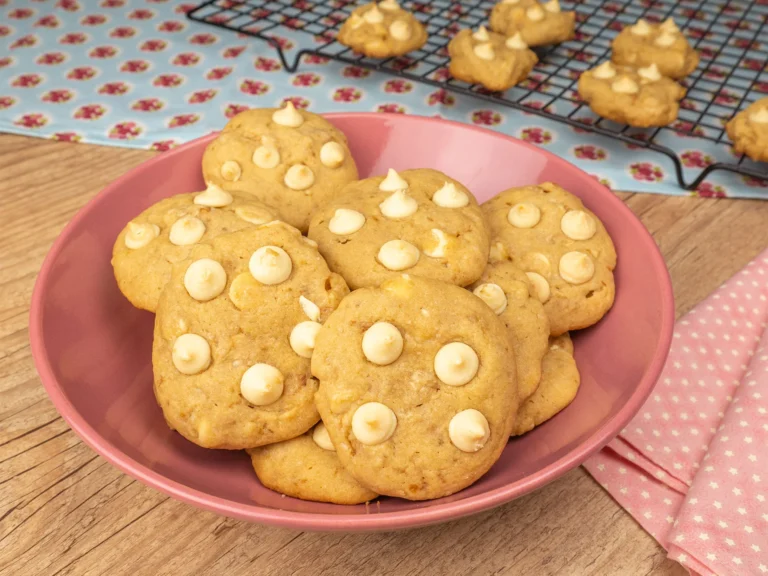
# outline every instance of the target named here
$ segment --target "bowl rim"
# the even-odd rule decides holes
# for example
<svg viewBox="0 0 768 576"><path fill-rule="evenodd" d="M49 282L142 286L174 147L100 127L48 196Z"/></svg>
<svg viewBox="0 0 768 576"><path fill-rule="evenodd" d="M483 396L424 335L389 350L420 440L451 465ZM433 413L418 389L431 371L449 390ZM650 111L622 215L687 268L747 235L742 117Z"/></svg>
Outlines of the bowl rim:
<svg viewBox="0 0 768 576"><path fill-rule="evenodd" d="M49 276L54 263L80 222L92 209L108 199L111 194L137 171L170 159L214 138L219 132L214 132L150 159L133 168L105 187L82 207L62 231L49 250L36 280L31 301L29 327L32 356L42 383L57 411L83 442L121 471L164 494L206 510L238 519L279 527L313 531L364 531L391 530L435 524L488 510L535 490L576 467L612 440L640 409L658 380L668 355L674 327L674 306L672 288L668 270L658 247L647 229L625 204L607 188L595 181L595 186L604 188L604 200L610 209L625 213L637 239L650 255L650 263L661 283L661 333L647 370L630 397L614 416L593 432L584 442L535 474L486 492L459 500L401 511L366 514L333 514L290 511L230 501L178 483L148 468L125 454L98 433L77 411L56 379L43 340L44 299L50 281ZM395 122L407 121L416 124L439 124L514 141L518 145L543 155L565 170L575 170L585 177L592 178L584 171L552 153L513 137L484 128L440 118L367 112L342 112L322 115L329 119L377 119Z"/></svg>

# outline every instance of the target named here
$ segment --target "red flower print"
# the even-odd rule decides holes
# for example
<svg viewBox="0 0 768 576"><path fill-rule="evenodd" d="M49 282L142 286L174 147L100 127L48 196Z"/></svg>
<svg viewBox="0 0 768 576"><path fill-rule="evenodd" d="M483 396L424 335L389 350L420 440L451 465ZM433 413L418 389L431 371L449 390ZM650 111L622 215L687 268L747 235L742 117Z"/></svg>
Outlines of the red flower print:
<svg viewBox="0 0 768 576"><path fill-rule="evenodd" d="M304 87L315 86L320 83L321 79L319 75L312 73L302 73L297 75L292 79L292 84L297 87Z"/></svg>
<svg viewBox="0 0 768 576"><path fill-rule="evenodd" d="M226 59L235 58L239 56L246 48L246 46L237 46L235 47L228 47L222 51L222 57Z"/></svg>
<svg viewBox="0 0 768 576"><path fill-rule="evenodd" d="M702 46L697 49L700 55L703 59L712 60L718 53L718 51L710 47L706 46Z"/></svg>
<svg viewBox="0 0 768 576"><path fill-rule="evenodd" d="M305 0L294 0L292 4L292 7L297 9L300 10L308 10L312 8L313 4Z"/></svg>
<svg viewBox="0 0 768 576"><path fill-rule="evenodd" d="M174 87L178 86L182 84L184 80L182 76L175 74L162 74L153 79L153 85L159 87Z"/></svg>
<svg viewBox="0 0 768 576"><path fill-rule="evenodd" d="M169 128L181 127L182 126L195 124L201 117L197 114L181 114L183 115L178 115L171 118L168 124Z"/></svg>
<svg viewBox="0 0 768 576"><path fill-rule="evenodd" d="M324 65L328 63L329 59L325 57L314 54L308 54L303 57L305 63L310 64L320 65Z"/></svg>
<svg viewBox="0 0 768 576"><path fill-rule="evenodd" d="M141 73L147 71L150 67L150 62L143 60L129 60L122 63L120 67L120 72L133 73Z"/></svg>
<svg viewBox="0 0 768 576"><path fill-rule="evenodd" d="M728 74L724 69L715 67L711 67L706 70L704 75L706 78L718 80L724 78Z"/></svg>
<svg viewBox="0 0 768 576"><path fill-rule="evenodd" d="M725 89L721 89L715 96L715 102L719 104L723 104L727 105L736 103L739 99L738 95Z"/></svg>
<svg viewBox="0 0 768 576"><path fill-rule="evenodd" d="M19 8L9 11L7 14L7 18L12 19L24 19L32 17L35 13L34 9L26 8Z"/></svg>
<svg viewBox="0 0 768 576"><path fill-rule="evenodd" d="M306 24L306 22L300 19L284 16L281 23L285 26L292 29L299 29L303 28Z"/></svg>
<svg viewBox="0 0 768 576"><path fill-rule="evenodd" d="M268 72L279 70L281 66L277 60L268 58L258 57L255 61L254 65L257 70Z"/></svg>
<svg viewBox="0 0 768 576"><path fill-rule="evenodd" d="M99 7L106 8L112 8L121 7L125 5L125 0L102 0Z"/></svg>
<svg viewBox="0 0 768 576"><path fill-rule="evenodd" d="M79 81L88 80L96 76L98 72L95 68L86 66L87 67L78 67L71 70L67 73L67 78L71 80L77 80Z"/></svg>
<svg viewBox="0 0 768 576"><path fill-rule="evenodd" d="M760 42L755 41L751 41L747 39L743 38L736 38L731 41L733 46L743 49L748 50L760 50L761 46Z"/></svg>
<svg viewBox="0 0 768 576"><path fill-rule="evenodd" d="M77 45L85 43L88 39L88 36L84 33L75 32L77 33L68 33L63 35L59 40L59 44L72 45Z"/></svg>
<svg viewBox="0 0 768 576"><path fill-rule="evenodd" d="M179 32L185 29L185 23L173 20L163 22L158 25L157 30L163 32L168 32L172 33L175 32Z"/></svg>
<svg viewBox="0 0 768 576"><path fill-rule="evenodd" d="M490 110L477 110L472 113L471 119L473 123L481 125L486 125L491 126L500 124L501 120L501 115L497 112Z"/></svg>
<svg viewBox="0 0 768 576"><path fill-rule="evenodd" d="M382 104L377 107L376 112L383 113L397 113L401 114L405 113L405 109L403 106L396 104Z"/></svg>
<svg viewBox="0 0 768 576"><path fill-rule="evenodd" d="M131 104L131 109L135 111L146 112L153 112L161 110L166 105L163 101L157 98L147 98L143 99L139 99Z"/></svg>
<svg viewBox="0 0 768 576"><path fill-rule="evenodd" d="M552 140L552 136L550 132L537 127L532 127L523 129L520 134L521 139L525 141L537 144L549 144Z"/></svg>
<svg viewBox="0 0 768 576"><path fill-rule="evenodd" d="M678 135L684 137L693 135L694 136L701 136L705 134L702 128L693 124L692 122L686 121L678 121L672 125Z"/></svg>
<svg viewBox="0 0 768 576"><path fill-rule="evenodd" d="M258 20L265 19L273 13L271 11L261 8L251 11L250 15L253 19Z"/></svg>
<svg viewBox="0 0 768 576"><path fill-rule="evenodd" d="M10 57L4 57L0 58L0 69L4 68L8 66L13 63L13 59Z"/></svg>
<svg viewBox="0 0 768 576"><path fill-rule="evenodd" d="M660 167L659 167L647 162L640 163L635 163L630 166L630 171L633 178L639 181L657 182L663 180L663 172Z"/></svg>
<svg viewBox="0 0 768 576"><path fill-rule="evenodd" d="M756 82L754 86L754 89L762 93L768 93L768 82Z"/></svg>
<svg viewBox="0 0 768 576"><path fill-rule="evenodd" d="M54 28L58 28L60 25L58 18L54 15L47 15L40 18L34 25L36 27Z"/></svg>
<svg viewBox="0 0 768 576"><path fill-rule="evenodd" d="M578 31L574 33L574 40L583 42L587 42L591 40L592 39L592 35L590 35L584 32Z"/></svg>
<svg viewBox="0 0 768 576"><path fill-rule="evenodd" d="M116 47L112 46L98 46L91 49L89 53L89 57L97 59L106 59L111 58L117 55L118 51Z"/></svg>
<svg viewBox="0 0 768 576"><path fill-rule="evenodd" d="M391 63L391 67L395 70L400 71L405 71L414 68L416 64L413 58L405 56L394 59Z"/></svg>
<svg viewBox="0 0 768 576"><path fill-rule="evenodd" d="M723 22L725 26L732 30L750 30L751 26L748 21L744 20L731 20Z"/></svg>
<svg viewBox="0 0 768 576"><path fill-rule="evenodd" d="M199 63L201 59L199 54L193 53L181 53L176 55L172 61L172 64L179 66L193 66Z"/></svg>
<svg viewBox="0 0 768 576"><path fill-rule="evenodd" d="M284 98L281 102L280 107L284 107L288 102L292 103L296 109L308 109L310 103L307 99L297 96L291 96Z"/></svg>
<svg viewBox="0 0 768 576"><path fill-rule="evenodd" d="M343 69L342 74L343 76L349 78L365 78L369 76L371 72L367 69L357 66L347 66Z"/></svg>
<svg viewBox="0 0 768 576"><path fill-rule="evenodd" d="M25 35L15 40L10 46L11 49L14 49L24 47L29 47L37 45L37 37L34 35Z"/></svg>
<svg viewBox="0 0 768 576"><path fill-rule="evenodd" d="M599 147L592 145L581 145L574 148L574 154L577 158L582 159L601 161L606 159L607 155L606 151Z"/></svg>
<svg viewBox="0 0 768 576"><path fill-rule="evenodd" d="M35 60L38 65L56 65L60 64L65 61L67 57L64 53L58 52L54 52L50 53L46 53L42 54Z"/></svg>
<svg viewBox="0 0 768 576"><path fill-rule="evenodd" d="M59 133L55 133L50 137L54 140L64 142L71 142L75 143L80 141L82 137L80 134L73 132L61 132Z"/></svg>
<svg viewBox="0 0 768 576"><path fill-rule="evenodd" d="M12 80L11 84L13 87L28 88L34 87L38 85L43 81L43 77L37 74L31 73L33 74L23 74L18 76Z"/></svg>
<svg viewBox="0 0 768 576"><path fill-rule="evenodd" d="M362 93L357 89L353 87L346 87L344 88L340 88L335 91L333 95L333 100L339 102L356 102L360 100Z"/></svg>
<svg viewBox="0 0 768 576"><path fill-rule="evenodd" d="M209 89L193 92L188 98L188 102L191 104L195 104L208 102L213 99L217 95L218 91L214 89Z"/></svg>
<svg viewBox="0 0 768 576"><path fill-rule="evenodd" d="M21 127L33 129L38 128L45 126L48 122L48 118L44 114L36 113L27 114L20 117L15 120L14 124Z"/></svg>
<svg viewBox="0 0 768 576"><path fill-rule="evenodd" d="M230 67L218 67L212 69L208 71L206 75L206 79L211 80L219 80L227 77L231 73L233 69Z"/></svg>
<svg viewBox="0 0 768 576"><path fill-rule="evenodd" d="M71 100L74 94L70 91L65 89L59 89L57 90L51 90L43 95L41 98L43 101L53 103L65 103Z"/></svg>
<svg viewBox="0 0 768 576"><path fill-rule="evenodd" d="M687 110L698 111L698 105L693 101L687 99L683 99L680 104L680 107Z"/></svg>
<svg viewBox="0 0 768 576"><path fill-rule="evenodd" d="M320 34L314 35L313 39L316 43L321 44L326 44L331 42L335 40L335 33L331 29Z"/></svg>
<svg viewBox="0 0 768 576"><path fill-rule="evenodd" d="M64 10L70 12L75 12L80 10L80 4L75 0L59 0L56 5L56 7Z"/></svg>
<svg viewBox="0 0 768 576"><path fill-rule="evenodd" d="M10 27L4 25L0 25L0 37L4 37L10 35L12 31Z"/></svg>
<svg viewBox="0 0 768 576"><path fill-rule="evenodd" d="M127 15L129 19L140 20L145 20L152 19L155 15L153 11L145 9L137 9Z"/></svg>
<svg viewBox="0 0 768 576"><path fill-rule="evenodd" d="M142 133L143 129L134 122L129 121L116 124L110 130L108 136L112 139L118 139L127 140L134 139Z"/></svg>
<svg viewBox="0 0 768 576"><path fill-rule="evenodd" d="M451 78L450 72L449 72L448 68L439 68L430 74L430 77L434 80L440 82L446 81Z"/></svg>
<svg viewBox="0 0 768 576"><path fill-rule="evenodd" d="M162 141L157 141L151 144L150 147L151 150L160 152L164 152L169 150L176 146L176 142L172 140L164 140Z"/></svg>
<svg viewBox="0 0 768 576"><path fill-rule="evenodd" d="M7 96L0 96L0 109L5 109L9 108L14 105L16 101L14 98Z"/></svg>
<svg viewBox="0 0 768 576"><path fill-rule="evenodd" d="M236 115L249 109L249 107L244 105L233 104L229 104L224 110L224 114L226 118L230 119L236 116Z"/></svg>
<svg viewBox="0 0 768 576"><path fill-rule="evenodd" d="M264 94L269 91L269 85L263 82L255 80L247 79L241 82L240 87L240 91L247 94L254 95L260 95Z"/></svg>
<svg viewBox="0 0 768 576"><path fill-rule="evenodd" d="M159 39L151 39L143 42L140 46L140 51L151 52L160 52L166 49L168 45L166 41Z"/></svg>
<svg viewBox="0 0 768 576"><path fill-rule="evenodd" d="M189 38L189 43L197 45L210 45L215 43L218 41L218 37L212 34L204 33L198 33L200 34L195 34Z"/></svg>
<svg viewBox="0 0 768 576"><path fill-rule="evenodd" d="M122 95L127 93L130 89L129 85L123 82L111 82L103 85L98 89L98 94L109 95Z"/></svg>
<svg viewBox="0 0 768 576"><path fill-rule="evenodd" d="M292 49L294 45L291 41L286 38L274 35L270 37L270 43L275 44L284 50L288 50Z"/></svg>
<svg viewBox="0 0 768 576"><path fill-rule="evenodd" d="M768 188L768 180L760 178L750 177L752 176L742 175L742 180L747 186L751 187Z"/></svg>
<svg viewBox="0 0 768 576"><path fill-rule="evenodd" d="M106 110L103 106L96 104L82 106L76 110L74 114L74 118L78 119L89 120L93 120L98 119L103 116Z"/></svg>
<svg viewBox="0 0 768 576"><path fill-rule="evenodd" d="M105 15L99 14L94 14L85 16L80 20L80 24L84 26L95 26L100 25L106 23L108 19Z"/></svg>
<svg viewBox="0 0 768 576"><path fill-rule="evenodd" d="M690 8L684 8L681 12L683 17L693 20L706 20L706 13L703 11Z"/></svg>
<svg viewBox="0 0 768 576"><path fill-rule="evenodd" d="M439 89L429 95L427 101L428 105L433 106L438 104L446 106L453 106L455 103L455 97L444 89Z"/></svg>
<svg viewBox="0 0 768 576"><path fill-rule="evenodd" d="M699 185L692 195L704 198L723 198L727 197L727 192L721 185L715 185L705 182Z"/></svg>
<svg viewBox="0 0 768 576"><path fill-rule="evenodd" d="M136 29L132 27L118 27L111 30L109 35L113 38L130 38L136 35Z"/></svg>
<svg viewBox="0 0 768 576"><path fill-rule="evenodd" d="M768 64L763 60L751 58L746 58L741 62L741 66L747 69L755 71L760 71L764 69L768 69Z"/></svg>
<svg viewBox="0 0 768 576"><path fill-rule="evenodd" d="M407 81L399 79L393 79L386 82L384 86L384 93L397 93L402 94L411 92L413 88L413 84Z"/></svg>
<svg viewBox="0 0 768 576"><path fill-rule="evenodd" d="M712 157L698 150L690 150L682 153L680 157L684 166L689 167L704 168L712 164L715 161Z"/></svg>
<svg viewBox="0 0 768 576"><path fill-rule="evenodd" d="M177 6L176 5L175 11L176 13L185 14L197 8L198 4L194 4L191 3L187 4L181 4Z"/></svg>

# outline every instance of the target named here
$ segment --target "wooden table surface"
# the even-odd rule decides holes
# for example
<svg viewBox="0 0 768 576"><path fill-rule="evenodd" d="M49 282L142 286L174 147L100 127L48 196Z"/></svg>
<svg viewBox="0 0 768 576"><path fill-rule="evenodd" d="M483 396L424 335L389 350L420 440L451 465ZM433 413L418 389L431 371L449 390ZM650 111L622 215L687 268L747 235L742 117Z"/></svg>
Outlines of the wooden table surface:
<svg viewBox="0 0 768 576"><path fill-rule="evenodd" d="M171 499L122 474L84 445L59 416L41 386L30 353L27 325L32 287L46 252L63 227L83 204L113 179L152 156L151 152L62 143L0 134L0 576L107 574L111 576L286 574L299 575L470 574L657 575L686 573L580 467L532 494L489 512L443 525L396 533L342 535L298 532L255 525L216 516ZM768 245L768 201L718 200L621 193L621 197L648 227L663 251L673 279L678 315L684 313Z"/></svg>

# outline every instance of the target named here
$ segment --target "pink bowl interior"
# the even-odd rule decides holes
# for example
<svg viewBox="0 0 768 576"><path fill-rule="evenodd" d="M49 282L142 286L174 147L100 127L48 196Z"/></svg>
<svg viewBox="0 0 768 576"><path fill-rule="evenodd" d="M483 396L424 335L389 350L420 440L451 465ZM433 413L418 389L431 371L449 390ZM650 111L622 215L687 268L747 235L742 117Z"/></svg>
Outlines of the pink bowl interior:
<svg viewBox="0 0 768 576"><path fill-rule="evenodd" d="M451 497L417 504L387 497L369 506L342 506L306 502L281 496L259 485L244 452L211 451L198 448L167 428L152 392L151 348L153 315L133 308L119 293L109 265L114 238L129 219L165 196L201 189L200 158L210 136L169 152L133 170L108 187L78 214L54 245L43 267L33 296L31 332L33 351L42 381L61 414L88 444L123 470L162 491L208 509L240 518L304 529L352 530L359 529L386 529L427 524L483 510L522 495L574 467L616 435L646 399L665 361L673 324L672 294L667 271L655 244L643 226L612 193L587 174L549 153L498 133L434 119L373 114L336 114L327 117L347 134L362 177L396 169L427 167L438 169L466 184L481 202L508 187L552 180L581 197L605 224L617 247L619 265L616 271L617 296L613 309L598 325L575 335L576 356L583 380L577 398L564 412L529 434L510 441L499 462L475 485Z"/></svg>

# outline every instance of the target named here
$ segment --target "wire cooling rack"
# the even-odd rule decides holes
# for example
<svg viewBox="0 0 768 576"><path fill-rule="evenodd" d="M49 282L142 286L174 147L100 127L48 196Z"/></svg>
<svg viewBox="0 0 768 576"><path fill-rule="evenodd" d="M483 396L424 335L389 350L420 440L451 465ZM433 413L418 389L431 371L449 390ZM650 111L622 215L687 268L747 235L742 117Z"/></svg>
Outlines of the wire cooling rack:
<svg viewBox="0 0 768 576"><path fill-rule="evenodd" d="M666 155L673 162L679 186L694 191L712 171L722 170L768 181L768 167L733 152L724 128L727 121L738 111L757 99L768 96L768 49L763 41L768 41L768 0L608 0L561 0L562 9L576 11L576 35L572 41L536 50L540 60L525 82L500 94L450 78L447 44L460 29L486 24L494 2L487 0L405 0L400 3L425 25L429 36L425 46L405 56L380 60L368 58L336 42L338 29L357 4L354 0L208 0L187 14L190 19L265 40L273 46L286 70L293 73L307 53L395 75L518 109ZM659 21L672 16L702 58L698 68L683 82L688 89L676 123L669 126L650 129L637 129L596 116L580 98L575 88L581 72L610 57L610 43L622 27L640 18ZM274 36L282 27L312 34L317 47L299 51L291 63ZM693 173L682 155L681 136L690 143L706 144L713 153L714 160Z"/></svg>

